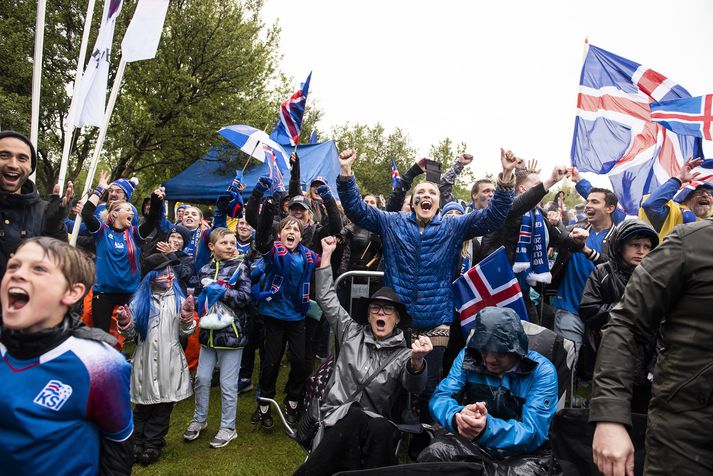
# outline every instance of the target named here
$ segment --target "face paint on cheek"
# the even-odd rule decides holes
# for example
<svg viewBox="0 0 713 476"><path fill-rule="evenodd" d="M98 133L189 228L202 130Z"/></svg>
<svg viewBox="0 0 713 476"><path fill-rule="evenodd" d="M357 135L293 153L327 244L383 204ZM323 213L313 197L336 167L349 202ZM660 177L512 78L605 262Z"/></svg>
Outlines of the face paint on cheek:
<svg viewBox="0 0 713 476"><path fill-rule="evenodd" d="M421 197L419 196L415 196L413 199L413 206L417 206L420 202L421 201Z"/></svg>

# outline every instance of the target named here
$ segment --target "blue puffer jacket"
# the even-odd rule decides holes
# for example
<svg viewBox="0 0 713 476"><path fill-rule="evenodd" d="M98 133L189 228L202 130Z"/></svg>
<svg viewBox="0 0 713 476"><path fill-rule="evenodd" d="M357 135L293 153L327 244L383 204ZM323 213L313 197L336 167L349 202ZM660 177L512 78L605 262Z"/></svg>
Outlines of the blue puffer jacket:
<svg viewBox="0 0 713 476"><path fill-rule="evenodd" d="M504 374L501 378L490 375L485 371L480 354L466 348L457 357L448 376L440 382L430 401L430 410L436 421L451 432L458 433L453 417L467 405L484 400L488 411L486 428L474 441L477 445L494 450L502 455L523 454L532 454L546 441L551 421L556 411L558 386L556 370L550 361L535 351L529 351L526 358L522 359L517 368Z"/></svg>
<svg viewBox="0 0 713 476"><path fill-rule="evenodd" d="M488 208L460 216L437 214L421 233L414 213L381 211L364 203L354 177L338 177L337 184L338 192L347 216L359 226L381 235L383 256L385 265L385 286L393 288L406 307L412 319L412 327L419 329L430 329L443 324L451 324L454 306L451 291L451 281L458 263L463 241L492 232L501 227L512 204L514 193L497 189Z"/></svg>

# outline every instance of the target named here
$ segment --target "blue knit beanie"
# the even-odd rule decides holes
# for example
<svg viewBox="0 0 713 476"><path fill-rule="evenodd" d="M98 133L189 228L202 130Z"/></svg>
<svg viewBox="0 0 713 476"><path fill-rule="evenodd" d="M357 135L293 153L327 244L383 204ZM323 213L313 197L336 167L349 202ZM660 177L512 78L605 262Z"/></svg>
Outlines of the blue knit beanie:
<svg viewBox="0 0 713 476"><path fill-rule="evenodd" d="M111 183L111 185L115 185L121 188L125 192L126 196L126 201L131 201L132 196L135 186L139 184L138 178L134 177L130 179L120 178Z"/></svg>
<svg viewBox="0 0 713 476"><path fill-rule="evenodd" d="M463 207L459 202L456 201L452 201L445 204L442 209L442 214L444 215L450 211L457 211L461 213L459 214L465 214L465 211Z"/></svg>

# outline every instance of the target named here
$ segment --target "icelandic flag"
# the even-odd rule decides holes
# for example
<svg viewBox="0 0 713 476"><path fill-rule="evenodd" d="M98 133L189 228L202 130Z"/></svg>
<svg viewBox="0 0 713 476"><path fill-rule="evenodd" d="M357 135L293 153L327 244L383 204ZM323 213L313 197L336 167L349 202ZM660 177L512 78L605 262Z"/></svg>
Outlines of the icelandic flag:
<svg viewBox="0 0 713 476"><path fill-rule="evenodd" d="M651 104L651 117L653 121L661 124L668 129L678 134L683 135L699 137L708 140L712 140L713 108L713 95L706 95L697 97L657 102Z"/></svg>
<svg viewBox="0 0 713 476"><path fill-rule="evenodd" d="M295 147L298 143L304 114L311 76L311 71L306 80L301 86L300 90L295 93L286 101L281 104L279 112L279 119L274 130L270 135L270 138L279 144L290 144Z"/></svg>
<svg viewBox="0 0 713 476"><path fill-rule="evenodd" d="M502 246L453 282L452 287L453 298L456 309L459 313L461 328L466 338L473 329L476 313L487 306L508 307L516 311L522 320L529 320L521 289L509 263L505 248Z"/></svg>
<svg viewBox="0 0 713 476"><path fill-rule="evenodd" d="M283 176L277 164L276 155L272 149L267 146L263 145L266 157L268 157L269 171L269 177L272 181L272 185L270 190L268 191L271 195L275 190L280 191L285 191Z"/></svg>
<svg viewBox="0 0 713 476"><path fill-rule="evenodd" d="M395 189L398 184L398 183L400 176L395 163L393 159L391 161L392 189Z"/></svg>
<svg viewBox="0 0 713 476"><path fill-rule="evenodd" d="M699 157L702 151L700 138L681 136L652 121L650 103L692 97L684 88L654 70L589 44L581 76L571 154L571 163L580 170L608 175L621 204L628 214L637 215L642 196L649 193L678 172L684 161L689 157Z"/></svg>

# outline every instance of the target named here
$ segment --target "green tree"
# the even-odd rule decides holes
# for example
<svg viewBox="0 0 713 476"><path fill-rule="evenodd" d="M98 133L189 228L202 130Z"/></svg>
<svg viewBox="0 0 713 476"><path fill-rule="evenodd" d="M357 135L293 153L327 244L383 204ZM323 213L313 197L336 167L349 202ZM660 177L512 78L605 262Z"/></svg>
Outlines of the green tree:
<svg viewBox="0 0 713 476"><path fill-rule="evenodd" d="M441 170L444 175L447 170L451 168L456 161L458 156L462 154L466 151L467 147L466 143L462 142L456 145L453 142L450 138L444 138L437 144L430 147L430 155L431 159L441 163ZM470 168L467 165L460 174L453 188L453 194L459 199L466 201L470 201L470 189L469 184L475 181L476 177Z"/></svg>
<svg viewBox="0 0 713 476"><path fill-rule="evenodd" d="M382 194L386 196L391 190L391 159L395 161L399 170L404 171L412 165L416 152L412 146L409 137L399 128L387 134L384 127L379 123L373 126L349 123L333 128L331 136L336 143L339 151L349 148L357 149L358 157L353 167L361 193Z"/></svg>
<svg viewBox="0 0 713 476"><path fill-rule="evenodd" d="M242 123L270 131L274 125L278 105L292 88L287 79L277 71L279 28L266 26L259 17L262 1L174 0L170 5L156 59L129 64L107 134L101 168L110 168L112 177L138 175L145 191L184 169L201 157L210 147L225 142L215 133L221 126ZM38 184L45 193L56 180L64 135L63 118L70 106L66 91L71 88L83 24L82 15L86 0L48 0L43 69L39 149ZM35 1L17 1L0 3L0 25L5 33L0 38L0 105L1 109L0 125L27 132L29 127L31 68L35 15ZM68 179L80 181L88 166L97 133L95 128L86 128L81 135L75 134ZM135 8L135 2L126 2L116 27L109 84L112 84L119 58L119 45ZM97 2L90 44L94 44L102 9L101 2Z"/></svg>

